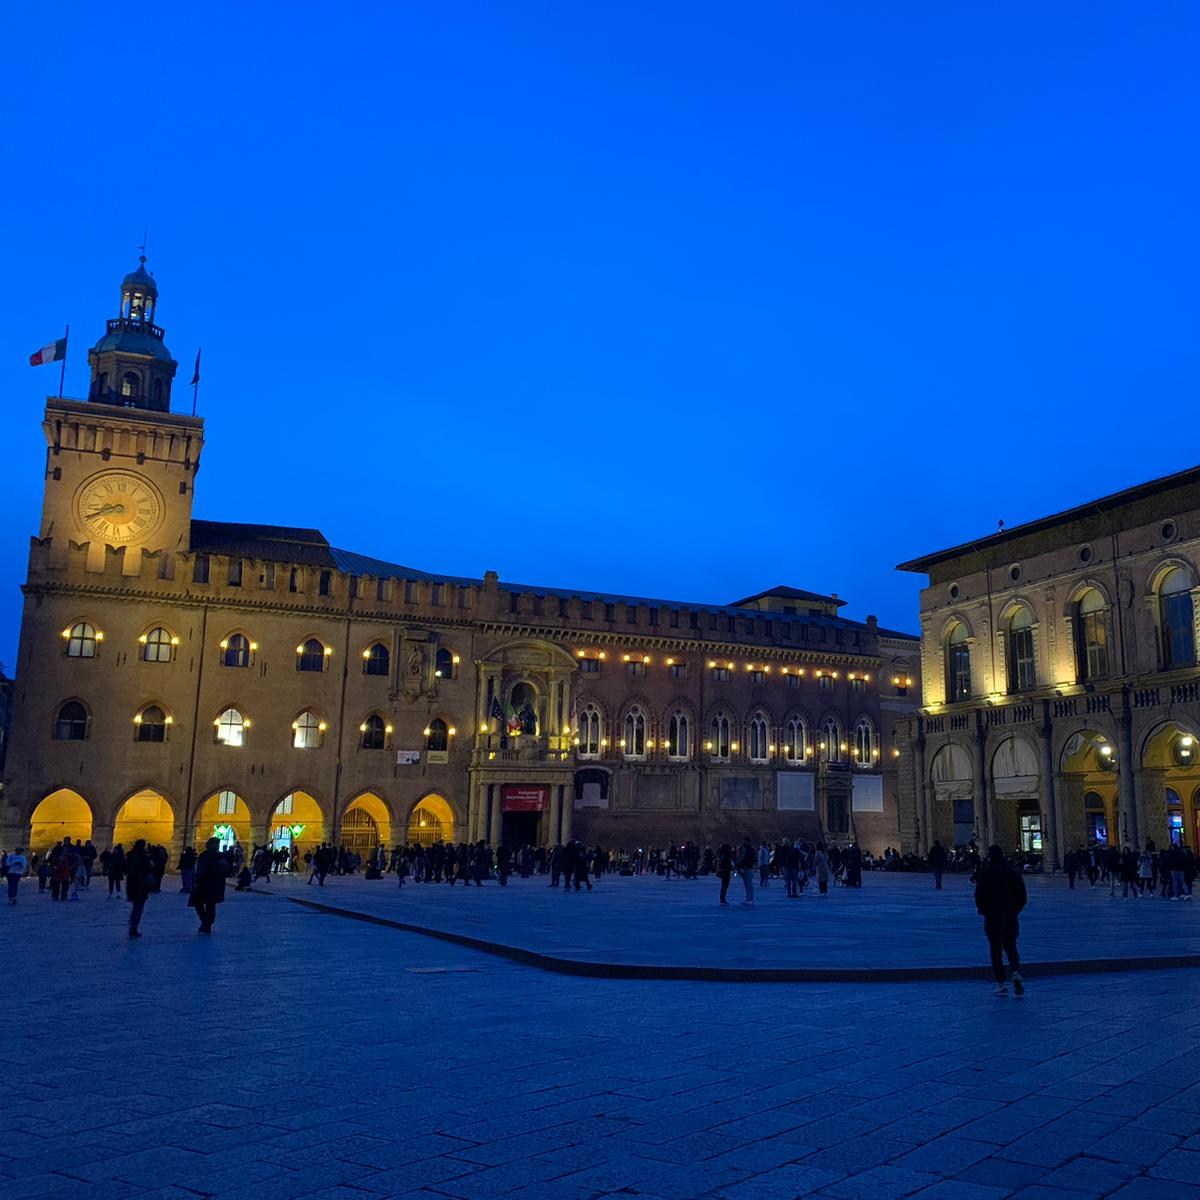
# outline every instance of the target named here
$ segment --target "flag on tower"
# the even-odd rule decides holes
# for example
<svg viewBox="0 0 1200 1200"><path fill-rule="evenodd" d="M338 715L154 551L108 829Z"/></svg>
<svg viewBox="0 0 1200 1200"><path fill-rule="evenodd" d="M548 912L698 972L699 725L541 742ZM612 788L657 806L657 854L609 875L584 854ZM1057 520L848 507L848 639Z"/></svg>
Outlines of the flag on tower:
<svg viewBox="0 0 1200 1200"><path fill-rule="evenodd" d="M191 381L191 386L196 386L200 381L201 350L198 349L196 357L193 377Z"/></svg>
<svg viewBox="0 0 1200 1200"><path fill-rule="evenodd" d="M67 346L67 338L65 337L47 344L29 357L30 366L38 366L65 359Z"/></svg>

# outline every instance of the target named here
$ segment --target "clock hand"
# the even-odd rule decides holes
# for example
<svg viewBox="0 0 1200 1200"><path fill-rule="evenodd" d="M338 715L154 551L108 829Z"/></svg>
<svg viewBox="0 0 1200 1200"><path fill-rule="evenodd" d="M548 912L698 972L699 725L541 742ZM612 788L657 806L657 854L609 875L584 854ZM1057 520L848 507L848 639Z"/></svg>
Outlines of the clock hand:
<svg viewBox="0 0 1200 1200"><path fill-rule="evenodd" d="M86 514L88 518L115 513L120 513L124 512L125 506L120 504L111 504L102 507L90 513Z"/></svg>

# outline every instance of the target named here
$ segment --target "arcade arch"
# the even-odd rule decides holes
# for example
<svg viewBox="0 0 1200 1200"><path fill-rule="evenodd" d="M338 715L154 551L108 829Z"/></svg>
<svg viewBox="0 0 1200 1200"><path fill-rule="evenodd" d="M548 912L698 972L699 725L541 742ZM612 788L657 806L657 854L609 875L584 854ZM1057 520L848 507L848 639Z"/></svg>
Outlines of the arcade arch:
<svg viewBox="0 0 1200 1200"><path fill-rule="evenodd" d="M450 842L454 835L454 814L448 802L441 795L431 794L422 798L413 808L409 815L407 827L407 844L430 845L437 841Z"/></svg>
<svg viewBox="0 0 1200 1200"><path fill-rule="evenodd" d="M970 756L965 748L955 743L949 743L941 748L934 757L930 767L930 777L932 788L932 836L948 837L952 845L964 846L977 836L977 816Z"/></svg>
<svg viewBox="0 0 1200 1200"><path fill-rule="evenodd" d="M1154 729L1144 742L1141 759L1141 790L1147 829L1145 835L1161 846L1167 841L1188 846L1195 850L1200 843L1200 739L1196 731L1177 721L1171 721Z"/></svg>
<svg viewBox="0 0 1200 1200"><path fill-rule="evenodd" d="M365 860L380 846L390 849L392 845L392 824L390 812L386 804L378 795L369 792L356 797L346 809L341 822L339 841L348 849L360 854Z"/></svg>
<svg viewBox="0 0 1200 1200"><path fill-rule="evenodd" d="M175 816L172 806L161 793L153 789L143 789L130 796L119 808L115 817L113 832L113 845L120 844L128 851L138 839L144 839L148 845L159 845L171 849L175 827Z"/></svg>
<svg viewBox="0 0 1200 1200"><path fill-rule="evenodd" d="M27 846L29 852L43 855L65 837L71 837L73 841L86 841L91 838L93 829L93 813L88 803L79 793L67 788L59 788L47 795L34 809L30 819L30 831Z"/></svg>
<svg viewBox="0 0 1200 1200"><path fill-rule="evenodd" d="M1119 765L1115 746L1105 733L1092 729L1082 729L1070 735L1060 752L1058 785L1063 835L1062 854L1068 849L1118 843L1122 834L1118 827Z"/></svg>
<svg viewBox="0 0 1200 1200"><path fill-rule="evenodd" d="M320 805L311 794L301 790L286 793L272 808L267 824L267 840L274 849L284 848L290 852L294 845L302 858L307 852L314 851L327 838L325 815Z"/></svg>
<svg viewBox="0 0 1200 1200"><path fill-rule="evenodd" d="M230 789L223 789L209 796L197 810L194 826L194 845L197 850L202 849L209 838L217 837L223 850L236 842L248 851L253 841L253 820L249 809L244 799Z"/></svg>

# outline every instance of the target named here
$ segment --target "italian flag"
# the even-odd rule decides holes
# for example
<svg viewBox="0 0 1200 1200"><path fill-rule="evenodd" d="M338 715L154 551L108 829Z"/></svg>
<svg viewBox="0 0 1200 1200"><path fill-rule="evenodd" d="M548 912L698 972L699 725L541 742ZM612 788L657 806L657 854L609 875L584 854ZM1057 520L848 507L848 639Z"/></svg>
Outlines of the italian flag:
<svg viewBox="0 0 1200 1200"><path fill-rule="evenodd" d="M52 342L44 346L36 352L30 355L29 362L31 366L38 366L65 359L66 355L67 339L63 338Z"/></svg>

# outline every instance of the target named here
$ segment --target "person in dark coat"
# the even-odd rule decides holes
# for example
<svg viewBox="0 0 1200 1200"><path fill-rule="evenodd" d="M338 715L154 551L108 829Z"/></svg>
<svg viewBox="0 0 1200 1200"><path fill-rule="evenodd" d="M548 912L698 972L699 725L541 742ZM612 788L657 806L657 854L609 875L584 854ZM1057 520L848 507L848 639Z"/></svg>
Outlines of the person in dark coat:
<svg viewBox="0 0 1200 1200"><path fill-rule="evenodd" d="M134 939L141 937L139 926L147 900L153 886L153 865L147 852L145 839L138 839L125 859L126 882L126 898L131 903L128 937Z"/></svg>
<svg viewBox="0 0 1200 1200"><path fill-rule="evenodd" d="M1004 961L1006 955L1010 966L1014 992L1018 997L1024 994L1017 944L1019 929L1018 916L1027 903L1027 893L1021 874L1007 864L1002 849L996 844L988 849L987 863L977 871L975 899L977 909L984 919L984 931L988 941L992 968L996 982L998 995L1007 995Z"/></svg>
<svg viewBox="0 0 1200 1200"><path fill-rule="evenodd" d="M934 878L935 890L943 890L943 876L948 864L949 858L946 850L942 845L936 838L928 854L928 863Z"/></svg>
<svg viewBox="0 0 1200 1200"><path fill-rule="evenodd" d="M197 858L193 886L188 904L195 909L200 921L199 933L210 934L215 920L216 905L224 901L226 881L229 871L228 863L220 852L220 844L217 838L209 838L206 847Z"/></svg>
<svg viewBox="0 0 1200 1200"><path fill-rule="evenodd" d="M725 843L720 846L716 859L716 868L715 872L720 882L720 892L719 905L728 905L727 894L733 872L733 854L731 844Z"/></svg>
<svg viewBox="0 0 1200 1200"><path fill-rule="evenodd" d="M497 849L496 856L499 884L506 887L510 869L512 853L507 844L502 843Z"/></svg>
<svg viewBox="0 0 1200 1200"><path fill-rule="evenodd" d="M122 844L118 843L113 849L108 866L108 894L110 899L114 894L120 899L121 893L121 887L126 875L127 865L125 852Z"/></svg>
<svg viewBox="0 0 1200 1200"><path fill-rule="evenodd" d="M493 861L492 851L486 842L481 840L476 847L472 862L472 872L474 881L477 886L482 886L483 881L490 878Z"/></svg>

